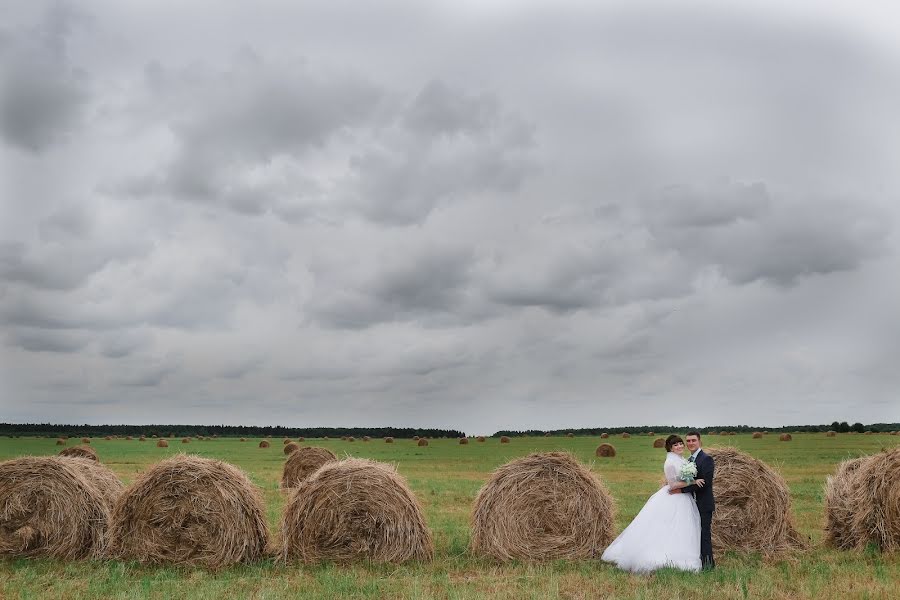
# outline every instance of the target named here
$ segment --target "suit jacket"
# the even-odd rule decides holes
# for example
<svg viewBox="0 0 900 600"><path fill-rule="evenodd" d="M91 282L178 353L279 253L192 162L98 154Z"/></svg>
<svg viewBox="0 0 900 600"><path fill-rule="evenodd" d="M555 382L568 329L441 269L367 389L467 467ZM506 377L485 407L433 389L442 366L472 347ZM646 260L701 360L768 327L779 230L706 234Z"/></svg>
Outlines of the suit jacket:
<svg viewBox="0 0 900 600"><path fill-rule="evenodd" d="M714 472L715 466L713 458L707 454L701 449L698 453L694 461L697 467L697 478L705 480L705 485L702 487L692 484L683 488L681 493L693 493L698 509L701 513L706 512L713 512L715 508L713 486Z"/></svg>

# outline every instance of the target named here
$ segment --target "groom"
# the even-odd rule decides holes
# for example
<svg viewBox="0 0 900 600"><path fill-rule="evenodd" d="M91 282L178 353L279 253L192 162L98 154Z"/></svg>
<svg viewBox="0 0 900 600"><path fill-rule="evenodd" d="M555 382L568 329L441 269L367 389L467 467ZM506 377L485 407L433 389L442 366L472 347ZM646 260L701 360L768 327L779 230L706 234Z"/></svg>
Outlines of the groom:
<svg viewBox="0 0 900 600"><path fill-rule="evenodd" d="M705 485L701 487L694 484L675 490L669 493L693 493L699 511L701 524L700 559L704 570L713 569L715 565L713 554L711 538L711 524L715 505L713 489L714 466L714 459L702 451L700 434L696 431L690 431L685 438L686 445L691 454L690 461L695 462L697 469L697 479L705 479Z"/></svg>

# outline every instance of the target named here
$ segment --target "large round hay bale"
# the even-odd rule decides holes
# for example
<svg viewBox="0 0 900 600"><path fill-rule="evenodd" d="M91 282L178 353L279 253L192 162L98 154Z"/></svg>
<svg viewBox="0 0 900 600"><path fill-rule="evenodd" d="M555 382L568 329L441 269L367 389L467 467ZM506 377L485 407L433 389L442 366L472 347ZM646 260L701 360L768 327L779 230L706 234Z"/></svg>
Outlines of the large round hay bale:
<svg viewBox="0 0 900 600"><path fill-rule="evenodd" d="M862 457L844 461L839 464L834 474L828 477L825 484L825 523L824 527L825 537L825 543L838 549L847 550L859 547L865 543L853 528L853 517L856 511L856 495L859 484L858 477L860 469L869 457Z"/></svg>
<svg viewBox="0 0 900 600"><path fill-rule="evenodd" d="M142 435L139 437L139 441L144 442L142 441L146 441L146 436Z"/></svg>
<svg viewBox="0 0 900 600"><path fill-rule="evenodd" d="M270 443L266 440L261 440L258 446L260 448L268 448L270 447Z"/></svg>
<svg viewBox="0 0 900 600"><path fill-rule="evenodd" d="M763 436L762 432L755 432L752 434L752 438L755 439L761 439Z"/></svg>
<svg viewBox="0 0 900 600"><path fill-rule="evenodd" d="M653 448L664 448L665 446L665 439L663 438L656 438L653 442Z"/></svg>
<svg viewBox="0 0 900 600"><path fill-rule="evenodd" d="M85 437L81 439L82 444L90 444L91 442L90 438Z"/></svg>
<svg viewBox="0 0 900 600"><path fill-rule="evenodd" d="M621 434L621 436L623 439L627 439L631 437L629 433L627 432L625 432Z"/></svg>
<svg viewBox="0 0 900 600"><path fill-rule="evenodd" d="M852 539L856 540L856 547L863 548L871 543L885 552L900 551L900 448L896 447L867 458L859 467L853 479L854 485L850 492L853 509L853 513L851 521Z"/></svg>
<svg viewBox="0 0 900 600"><path fill-rule="evenodd" d="M240 440L238 441L242 442L246 442L246 438L242 437L238 439Z"/></svg>
<svg viewBox="0 0 900 600"><path fill-rule="evenodd" d="M837 433L838 432L833 431L829 431L827 432L826 433L826 437L836 437Z"/></svg>
<svg viewBox="0 0 900 600"><path fill-rule="evenodd" d="M285 455L288 455L300 449L300 445L294 442L290 442L282 447Z"/></svg>
<svg viewBox="0 0 900 600"><path fill-rule="evenodd" d="M61 445L65 446L66 444L66 440L60 438L56 440L56 445Z"/></svg>
<svg viewBox="0 0 900 600"><path fill-rule="evenodd" d="M780 434L779 439L781 441L792 441L792 435L788 433L784 433Z"/></svg>
<svg viewBox="0 0 900 600"><path fill-rule="evenodd" d="M645 434L649 437L652 437L656 434L652 431L650 431Z"/></svg>
<svg viewBox="0 0 900 600"><path fill-rule="evenodd" d="M261 494L243 471L225 462L188 455L178 455L160 462L138 477L116 502L110 519L106 557L152 564L197 565L212 568L255 561L263 557L269 538L264 502Z"/></svg>
<svg viewBox="0 0 900 600"><path fill-rule="evenodd" d="M794 526L789 489L783 477L765 463L735 448L724 447L705 450L715 461L714 485L715 509L712 526L712 540L716 553L728 550L747 551L757 551L766 555L770 555L806 546Z"/></svg>
<svg viewBox="0 0 900 600"><path fill-rule="evenodd" d="M610 444L606 443L601 443L596 449L594 454L598 457L616 457L616 451L614 447Z"/></svg>
<svg viewBox="0 0 900 600"><path fill-rule="evenodd" d="M346 441L351 442L355 442L355 437L353 436L348 436Z"/></svg>
<svg viewBox="0 0 900 600"><path fill-rule="evenodd" d="M191 438L187 437L186 437L182 439L182 443L185 444L187 444L191 442Z"/></svg>
<svg viewBox="0 0 900 600"><path fill-rule="evenodd" d="M281 555L282 561L299 560L305 562L367 560L382 563L398 563L410 560L432 560L434 551L432 538L427 526L422 508L405 481L392 466L365 459L350 458L324 465L292 493L284 510L281 525L283 540Z"/></svg>
<svg viewBox="0 0 900 600"><path fill-rule="evenodd" d="M501 436L500 441L501 444L505 444L510 443L510 438L506 436Z"/></svg>
<svg viewBox="0 0 900 600"><path fill-rule="evenodd" d="M485 436L477 436L476 441L479 442L485 442L486 440Z"/></svg>
<svg viewBox="0 0 900 600"><path fill-rule="evenodd" d="M421 447L428 446L429 444L428 440L424 438L420 438L417 442L417 446Z"/></svg>
<svg viewBox="0 0 900 600"><path fill-rule="evenodd" d="M462 445L466 445L470 442L469 441L467 437L461 437L463 438L459 438L459 444Z"/></svg>
<svg viewBox="0 0 900 600"><path fill-rule="evenodd" d="M389 436L390 437L385 437L385 443L391 444L394 443L394 438Z"/></svg>
<svg viewBox="0 0 900 600"><path fill-rule="evenodd" d="M112 437L107 435L107 436L104 437L104 440L108 441L112 440Z"/></svg>
<svg viewBox="0 0 900 600"><path fill-rule="evenodd" d="M864 435L872 435L874 431L868 430L864 432Z"/></svg>
<svg viewBox="0 0 900 600"><path fill-rule="evenodd" d="M305 438L302 436L301 436L297 438L297 442L300 443L301 443L305 442Z"/></svg>
<svg viewBox="0 0 900 600"><path fill-rule="evenodd" d="M602 439L608 439L609 437L609 433L605 432L603 433L601 433L599 437Z"/></svg>
<svg viewBox="0 0 900 600"><path fill-rule="evenodd" d="M61 450L58 454L58 456L83 458L89 459L96 462L100 462L97 452L90 446L74 446Z"/></svg>
<svg viewBox="0 0 900 600"><path fill-rule="evenodd" d="M370 437L368 436L364 436L361 438L363 442L368 442L370 441Z"/></svg>
<svg viewBox="0 0 900 600"><path fill-rule="evenodd" d="M574 433L572 432L568 432L566 435L567 438L572 438L574 437Z"/></svg>
<svg viewBox="0 0 900 600"><path fill-rule="evenodd" d="M329 449L318 447L305 447L292 452L284 463L281 484L282 488L291 488L297 486L310 476L323 465L337 460L336 455Z"/></svg>
<svg viewBox="0 0 900 600"><path fill-rule="evenodd" d="M98 556L103 550L104 537L114 502L122 490L122 484L110 470L96 461L84 458L51 456L53 457L24 457L0 463L0 556L13 557L50 557L62 559L73 559Z"/></svg>
<svg viewBox="0 0 900 600"><path fill-rule="evenodd" d="M488 481L480 490L473 506L471 547L474 554L502 561L515 560L537 561L541 560L597 558L613 539L614 505L612 497L602 482L570 453L565 452L534 453L512 461L495 470Z"/></svg>
<svg viewBox="0 0 900 600"><path fill-rule="evenodd" d="M157 443L156 446L161 448L168 447L168 441L164 439L160 438Z"/></svg>

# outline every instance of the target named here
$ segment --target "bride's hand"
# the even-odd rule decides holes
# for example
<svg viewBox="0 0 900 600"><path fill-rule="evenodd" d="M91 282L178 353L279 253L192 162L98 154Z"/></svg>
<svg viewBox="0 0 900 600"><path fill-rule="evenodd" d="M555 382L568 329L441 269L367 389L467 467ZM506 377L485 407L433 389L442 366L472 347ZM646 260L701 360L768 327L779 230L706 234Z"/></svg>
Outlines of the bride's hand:
<svg viewBox="0 0 900 600"><path fill-rule="evenodd" d="M705 484L705 480L703 479L696 479L694 482L697 486L702 488Z"/></svg>

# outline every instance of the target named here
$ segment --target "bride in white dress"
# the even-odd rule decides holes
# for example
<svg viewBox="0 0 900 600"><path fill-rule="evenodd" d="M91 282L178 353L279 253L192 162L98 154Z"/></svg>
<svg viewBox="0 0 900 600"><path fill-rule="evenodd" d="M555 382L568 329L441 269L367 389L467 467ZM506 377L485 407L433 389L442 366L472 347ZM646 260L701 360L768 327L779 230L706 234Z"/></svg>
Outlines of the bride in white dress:
<svg viewBox="0 0 900 600"><path fill-rule="evenodd" d="M648 573L663 567L669 567L687 571L701 571L700 550L700 516L693 496L689 494L670 494L668 489L684 487L687 483L679 480L680 469L685 460L681 455L685 445L680 437L673 435L666 439L667 456L663 467L667 484L650 497L636 517L603 553L602 560L616 564L619 568L636 573ZM701 486L705 483L701 478L694 482Z"/></svg>

